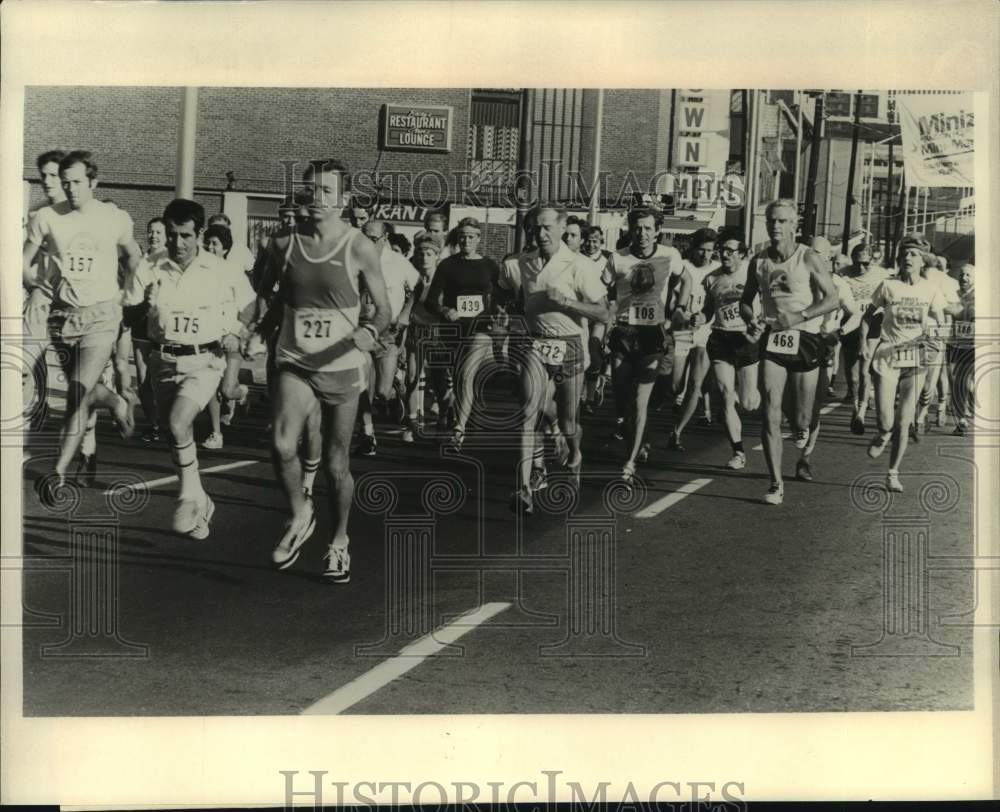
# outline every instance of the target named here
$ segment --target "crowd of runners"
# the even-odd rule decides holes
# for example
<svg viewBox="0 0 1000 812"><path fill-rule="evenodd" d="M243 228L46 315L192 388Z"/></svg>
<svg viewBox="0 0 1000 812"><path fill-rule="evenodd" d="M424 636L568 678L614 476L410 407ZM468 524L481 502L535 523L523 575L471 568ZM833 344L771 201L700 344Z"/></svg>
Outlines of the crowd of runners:
<svg viewBox="0 0 1000 812"><path fill-rule="evenodd" d="M737 472L747 466L741 417L759 411L770 486L761 499L776 506L784 502L783 426L797 451L795 478L812 480L811 459L821 433L821 407L842 374L853 411L850 432L871 435L868 457L890 453L885 488L902 492L899 472L908 444L920 442L934 404L937 427L953 419L955 435L967 432L973 407L974 267L964 264L953 277L922 235L906 235L886 262L868 244L857 244L847 260L820 238L801 244L795 202L777 199L766 208L767 246L752 254L737 229L700 229L681 247L661 240L661 213L653 208L632 208L624 238L610 251L601 228L555 204L538 203L523 219L525 250L498 260L483 255L483 226L469 217L450 227L444 212L431 212L412 242L352 200L348 168L336 160L310 163L301 190L278 209L280 225L254 257L223 213L209 217L198 202L177 198L146 226L146 250L135 241L133 219L113 202L96 198L98 166L92 153L50 151L38 157L46 204L28 214L23 255L25 335L33 339L26 382L33 430L48 420L46 350L54 347L69 387L55 466L34 482L41 503L54 506L68 478L92 484L97 468L96 423L99 410L109 411L123 437L133 437L138 406L146 419L142 440L167 447L180 484L172 529L197 540L209 537L215 506L201 481L194 423L206 409L212 426L204 448L222 448L224 430L248 398L238 374L244 364L265 354L270 443L275 474L289 505L289 521L271 556L276 568L290 568L317 527L312 487L321 468L327 477L332 523L324 579L339 584L350 580L349 518L354 492L350 454L378 455L378 429L392 426L404 443L444 444L454 453L468 453L485 397L511 394L482 386L484 375L499 366L513 382L510 506L521 515L533 514L535 494L548 486L548 466L561 465L577 488L585 464L582 434L610 392L622 482L629 487L653 453L683 454L685 431L700 410L701 423L720 422L732 448L726 467ZM663 409L673 414L673 427L657 442L649 416Z"/></svg>

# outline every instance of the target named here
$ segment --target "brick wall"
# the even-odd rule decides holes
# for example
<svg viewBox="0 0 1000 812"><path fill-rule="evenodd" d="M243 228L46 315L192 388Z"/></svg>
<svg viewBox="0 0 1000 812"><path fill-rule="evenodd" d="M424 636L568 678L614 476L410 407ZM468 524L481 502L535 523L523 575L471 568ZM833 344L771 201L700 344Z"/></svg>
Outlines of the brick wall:
<svg viewBox="0 0 1000 812"><path fill-rule="evenodd" d="M619 194L629 172L633 173L643 191L647 191L649 180L656 172L657 141L659 137L660 101L660 90L606 90L604 100L604 124L602 133L601 170L610 173L608 192L613 200Z"/></svg>

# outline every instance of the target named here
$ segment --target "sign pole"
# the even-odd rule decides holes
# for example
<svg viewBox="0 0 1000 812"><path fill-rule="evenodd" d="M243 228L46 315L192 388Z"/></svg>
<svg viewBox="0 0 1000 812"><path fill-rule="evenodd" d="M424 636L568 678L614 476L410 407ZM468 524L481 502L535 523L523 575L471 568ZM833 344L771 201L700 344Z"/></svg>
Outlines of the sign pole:
<svg viewBox="0 0 1000 812"><path fill-rule="evenodd" d="M822 125L824 113L824 97L821 92L816 98L809 161L807 172L805 208L803 219L803 242L807 244L816 232L816 219L814 215L820 146L822 141Z"/></svg>
<svg viewBox="0 0 1000 812"><path fill-rule="evenodd" d="M855 112L852 133L851 151L845 200L845 209L841 248L841 253L847 255L851 229L851 220L853 201L853 195L858 149L861 106L861 94L859 90L854 99L855 105Z"/></svg>
<svg viewBox="0 0 1000 812"><path fill-rule="evenodd" d="M590 224L595 224L600 200L600 190L599 186L601 158L603 119L604 95L604 89L598 89L596 117L593 147L594 158L593 163L591 198L589 202L589 212L588 219Z"/></svg>
<svg viewBox="0 0 1000 812"><path fill-rule="evenodd" d="M175 193L178 198L192 199L194 184L194 167L197 124L198 87L185 87L182 92L175 185Z"/></svg>

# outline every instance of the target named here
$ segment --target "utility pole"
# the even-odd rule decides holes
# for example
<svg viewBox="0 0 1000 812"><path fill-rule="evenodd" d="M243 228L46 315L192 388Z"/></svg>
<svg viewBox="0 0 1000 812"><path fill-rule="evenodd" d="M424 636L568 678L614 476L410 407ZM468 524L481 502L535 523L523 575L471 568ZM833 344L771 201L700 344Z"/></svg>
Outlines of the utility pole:
<svg viewBox="0 0 1000 812"><path fill-rule="evenodd" d="M604 89L598 89L596 119L593 146L593 156L592 192L589 204L589 222L596 225L596 218L599 206L600 194L600 173L602 140L604 93Z"/></svg>
<svg viewBox="0 0 1000 812"><path fill-rule="evenodd" d="M893 211L892 188L894 164L893 149L893 143L890 139L888 149L888 168L884 199L886 201L884 205L886 216L883 220L884 236L884 258L887 264L890 260L891 254L891 246L893 231Z"/></svg>
<svg viewBox="0 0 1000 812"><path fill-rule="evenodd" d="M531 122L529 113L532 91L524 88L521 93L519 116L519 143L517 169L514 190L516 209L514 244L514 250L519 253L524 249L524 231L523 226L526 213L530 204L529 196L532 185L531 180L527 176L529 169L529 156L531 140Z"/></svg>
<svg viewBox="0 0 1000 812"><path fill-rule="evenodd" d="M820 147L822 139L822 131L824 111L824 97L821 92L816 98L809 161L807 172L805 207L803 220L802 237L803 242L808 244L810 239L815 235L816 230L815 213L815 199Z"/></svg>
<svg viewBox="0 0 1000 812"><path fill-rule="evenodd" d="M175 193L178 198L193 199L195 151L197 128L198 87L184 87L182 91L180 118L180 130L177 151L177 162L175 182Z"/></svg>
<svg viewBox="0 0 1000 812"><path fill-rule="evenodd" d="M855 112L852 130L852 139L847 186L841 250L844 255L848 254L848 246L851 228L851 217L853 202L853 193L858 147L861 106L861 91L859 90L855 96Z"/></svg>

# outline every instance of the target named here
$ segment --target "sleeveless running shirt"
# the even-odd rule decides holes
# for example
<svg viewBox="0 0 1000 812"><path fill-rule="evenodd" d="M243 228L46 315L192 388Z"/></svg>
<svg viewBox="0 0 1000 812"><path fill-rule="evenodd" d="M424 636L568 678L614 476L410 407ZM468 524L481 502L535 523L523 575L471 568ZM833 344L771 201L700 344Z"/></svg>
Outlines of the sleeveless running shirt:
<svg viewBox="0 0 1000 812"><path fill-rule="evenodd" d="M748 266L742 263L736 271L728 273L720 267L708 274L703 281L703 289L712 302L713 312L712 329L733 332L745 332L746 324L740 313L740 303L746 285Z"/></svg>
<svg viewBox="0 0 1000 812"><path fill-rule="evenodd" d="M348 338L358 326L360 314L360 299L358 275L351 258L351 242L361 232L350 228L331 250L319 257L309 257L299 232L292 233L286 255L282 286L284 305L283 320L277 347L277 363L288 363L315 372L354 369L366 362L365 356Z"/></svg>
<svg viewBox="0 0 1000 812"><path fill-rule="evenodd" d="M799 243L790 257L780 262L769 257L767 248L757 255L757 272L762 304L762 310L765 320L772 323L777 320L779 313L790 313L799 314L813 303L814 297L811 285L811 275L805 260L806 252L812 250ZM815 317L797 324L792 329L812 333L819 332L823 317Z"/></svg>

